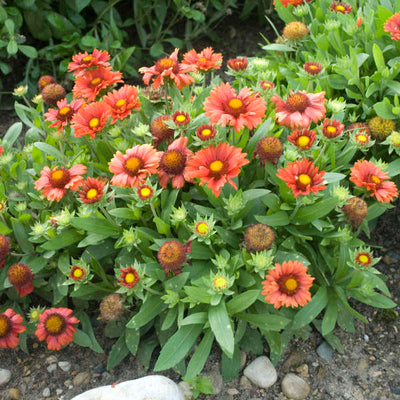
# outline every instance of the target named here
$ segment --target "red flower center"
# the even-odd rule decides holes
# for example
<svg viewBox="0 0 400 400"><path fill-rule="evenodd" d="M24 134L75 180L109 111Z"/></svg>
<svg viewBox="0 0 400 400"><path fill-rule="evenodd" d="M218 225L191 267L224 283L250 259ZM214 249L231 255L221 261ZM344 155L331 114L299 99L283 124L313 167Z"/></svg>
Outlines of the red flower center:
<svg viewBox="0 0 400 400"><path fill-rule="evenodd" d="M57 169L51 173L50 180L51 186L57 188L64 188L66 184L70 181L70 175L69 171L63 168L61 169Z"/></svg>
<svg viewBox="0 0 400 400"><path fill-rule="evenodd" d="M59 335L64 332L64 331L66 327L66 322L65 318L58 314L50 314L46 319L44 323L44 327L46 331L49 335L55 336Z"/></svg>
<svg viewBox="0 0 400 400"><path fill-rule="evenodd" d="M242 101L238 98L232 98L228 102L224 104L224 111L232 115L236 118L241 114L245 112L246 108Z"/></svg>
<svg viewBox="0 0 400 400"><path fill-rule="evenodd" d="M12 324L10 318L9 318L5 315L1 315L0 313L0 338L8 337L7 336L12 328Z"/></svg>
<svg viewBox="0 0 400 400"><path fill-rule="evenodd" d="M310 101L307 95L303 93L296 93L292 95L286 100L286 108L287 108L289 112L302 112L310 105Z"/></svg>
<svg viewBox="0 0 400 400"><path fill-rule="evenodd" d="M27 265L19 263L11 266L8 271L8 279L11 284L15 287L17 288L25 286L27 284L32 281L32 273L30 269Z"/></svg>
<svg viewBox="0 0 400 400"><path fill-rule="evenodd" d="M160 73L161 73L167 70L172 69L172 71L174 74L179 73L179 66L177 62L170 58L165 58L158 61L157 62L155 66L155 69Z"/></svg>
<svg viewBox="0 0 400 400"><path fill-rule="evenodd" d="M136 176L138 172L142 167L143 166L143 162L140 158L134 157L132 157L127 160L126 159L125 167L125 171L128 175L132 176Z"/></svg>
<svg viewBox="0 0 400 400"><path fill-rule="evenodd" d="M216 178L217 179L221 177L226 171L227 168L224 162L220 160L214 160L216 161L212 161L209 165L210 175Z"/></svg>
<svg viewBox="0 0 400 400"><path fill-rule="evenodd" d="M297 290L298 286L298 282L295 276L291 274L289 275L285 275L280 278L277 282L279 286L281 292L282 292L290 296L295 294Z"/></svg>
<svg viewBox="0 0 400 400"><path fill-rule="evenodd" d="M186 161L186 157L181 151L177 150L167 150L162 156L160 162L160 166L166 173L176 175L181 174L185 166Z"/></svg>

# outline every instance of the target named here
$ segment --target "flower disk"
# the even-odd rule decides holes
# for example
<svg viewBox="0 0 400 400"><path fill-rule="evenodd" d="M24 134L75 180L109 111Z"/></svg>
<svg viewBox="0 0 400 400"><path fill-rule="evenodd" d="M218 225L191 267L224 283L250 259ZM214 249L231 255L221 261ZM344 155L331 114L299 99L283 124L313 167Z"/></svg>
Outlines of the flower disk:
<svg viewBox="0 0 400 400"><path fill-rule="evenodd" d="M121 268L120 272L119 281L120 285L127 287L128 289L132 289L135 285L136 286L140 279L140 278L137 272L133 267L130 266L126 268Z"/></svg>
<svg viewBox="0 0 400 400"><path fill-rule="evenodd" d="M358 228L366 216L368 212L368 207L366 202L362 199L358 197L351 197L347 202L342 208L345 215L352 226L353 230L359 229Z"/></svg>
<svg viewBox="0 0 400 400"><path fill-rule="evenodd" d="M333 119L325 119L323 122L322 131L323 135L328 139L332 139L341 135L344 129L344 124L340 123L340 121Z"/></svg>
<svg viewBox="0 0 400 400"><path fill-rule="evenodd" d="M164 270L166 275L168 274L168 271L170 271L176 275L180 273L182 265L186 262L186 248L183 244L178 241L174 240L170 240L163 243L158 252L157 257L158 261L161 265Z"/></svg>
<svg viewBox="0 0 400 400"><path fill-rule="evenodd" d="M312 130L304 129L300 130L296 130L292 131L288 137L288 140L295 145L301 150L307 150L311 148L316 139L316 132Z"/></svg>
<svg viewBox="0 0 400 400"><path fill-rule="evenodd" d="M172 139L175 131L166 124L165 121L170 121L171 117L167 115L161 115L153 120L151 124L150 130L152 134L152 138L155 147L158 147L163 141Z"/></svg>
<svg viewBox="0 0 400 400"><path fill-rule="evenodd" d="M33 283L33 278L36 274L33 274L31 268L23 263L17 263L12 265L9 269L7 273L8 281L9 279L10 284L16 288L18 294L22 297L29 294L34 290Z"/></svg>
<svg viewBox="0 0 400 400"><path fill-rule="evenodd" d="M246 248L249 253L261 252L265 250L270 249L275 239L275 235L273 230L269 226L265 224L259 223L260 224L255 224L248 227L245 232L244 237Z"/></svg>

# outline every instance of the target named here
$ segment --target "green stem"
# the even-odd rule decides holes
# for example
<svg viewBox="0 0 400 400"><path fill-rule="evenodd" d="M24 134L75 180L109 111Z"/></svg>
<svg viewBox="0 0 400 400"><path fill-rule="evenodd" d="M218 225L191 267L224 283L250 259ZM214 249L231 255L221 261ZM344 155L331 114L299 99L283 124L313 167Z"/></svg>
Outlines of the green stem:
<svg viewBox="0 0 400 400"><path fill-rule="evenodd" d="M157 218L158 218L158 216L154 207L153 203L150 202L150 207L154 217Z"/></svg>
<svg viewBox="0 0 400 400"><path fill-rule="evenodd" d="M100 206L99 209L101 210L103 214L106 218L112 225L116 226L115 222L112 218L108 212L104 207L105 206Z"/></svg>
<svg viewBox="0 0 400 400"><path fill-rule="evenodd" d="M161 296L164 294L160 292L153 289L149 287L145 287L147 286L143 287L150 293Z"/></svg>
<svg viewBox="0 0 400 400"><path fill-rule="evenodd" d="M64 150L62 142L62 140L59 140L59 143L60 151L62 155L64 165L67 166L67 163Z"/></svg>
<svg viewBox="0 0 400 400"><path fill-rule="evenodd" d="M318 160L319 160L326 149L328 143L326 142L325 142L323 147L320 152L317 158L314 162L314 164L317 164Z"/></svg>
<svg viewBox="0 0 400 400"><path fill-rule="evenodd" d="M298 200L297 200L295 209L293 211L289 218L289 220L292 220L296 214L302 203L302 201Z"/></svg>

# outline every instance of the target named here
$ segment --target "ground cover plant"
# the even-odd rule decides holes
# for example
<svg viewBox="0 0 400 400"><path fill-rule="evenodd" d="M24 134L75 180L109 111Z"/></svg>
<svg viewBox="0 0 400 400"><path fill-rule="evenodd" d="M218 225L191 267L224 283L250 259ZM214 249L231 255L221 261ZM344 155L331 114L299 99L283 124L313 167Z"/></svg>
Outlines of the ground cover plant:
<svg viewBox="0 0 400 400"><path fill-rule="evenodd" d="M399 134L396 130L396 94L386 90L386 84L395 91L397 62L391 52L397 45L396 29L399 14L368 13L369 3L354 10L351 4L321 2L277 2L276 7L287 23L277 42L265 45L266 57L228 59L226 72L233 78L225 83L215 72L223 67L223 55L211 48L180 53L178 49L142 69L144 87L125 85L122 73L111 68L108 51L95 49L74 55L68 66L74 86L70 94L51 76L42 76L37 84L40 92L32 101L26 98L26 87L16 88L15 110L28 129L21 142L22 122L12 125L1 142L0 285L0 346L28 350L28 339L45 341L54 351L71 342L102 352L92 329L92 319L99 316L107 336L117 339L107 360L110 369L130 353L139 356L148 367L154 348L162 346L154 370L175 368L194 386L214 343L222 349L222 375L228 380L239 374L241 350L263 353L263 338L268 342L271 360L277 363L292 336L306 336L313 326L338 352L343 349L333 332L335 327L354 332L354 318L368 321L350 305L356 300L379 308L395 307L385 283L386 278L373 266L379 261L359 236L362 231L367 237L371 226L399 195L395 180L400 173ZM357 37L339 29L342 25L364 30L370 40L357 45ZM331 31L346 48L344 56L328 49L324 37L332 44ZM341 88L346 71L341 65L348 49L352 81ZM366 79L379 72L389 80L375 91L370 87L381 80ZM353 83L371 96L351 97ZM393 113L384 115L378 103ZM367 14L372 23L359 22ZM330 23L336 30L323 31Z"/></svg>

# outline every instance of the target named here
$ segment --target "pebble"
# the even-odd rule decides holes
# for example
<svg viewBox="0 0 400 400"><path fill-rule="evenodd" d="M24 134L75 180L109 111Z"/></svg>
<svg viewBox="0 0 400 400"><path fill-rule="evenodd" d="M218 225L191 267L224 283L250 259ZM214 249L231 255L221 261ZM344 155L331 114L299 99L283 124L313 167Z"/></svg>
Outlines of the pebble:
<svg viewBox="0 0 400 400"><path fill-rule="evenodd" d="M9 398L13 400L19 400L20 398L20 393L19 389L14 388L10 388L12 389L9 389Z"/></svg>
<svg viewBox="0 0 400 400"><path fill-rule="evenodd" d="M247 378L244 376L243 375L240 379L240 386L244 389L248 389L248 390L252 389L252 385L248 378Z"/></svg>
<svg viewBox="0 0 400 400"><path fill-rule="evenodd" d="M63 393L63 389L56 389L56 392L57 396L61 395Z"/></svg>
<svg viewBox="0 0 400 400"><path fill-rule="evenodd" d="M227 391L228 394L234 396L234 395L238 395L240 392L235 388L229 388Z"/></svg>
<svg viewBox="0 0 400 400"><path fill-rule="evenodd" d="M70 371L71 367L71 363L67 361L60 361L58 364L58 365L62 370L66 372Z"/></svg>
<svg viewBox="0 0 400 400"><path fill-rule="evenodd" d="M292 367L300 365L302 361L303 361L305 356L304 352L298 351L293 351L287 358L284 362L283 365L283 371L288 372Z"/></svg>
<svg viewBox="0 0 400 400"><path fill-rule="evenodd" d="M109 386L104 386L86 391L70 400L95 400L99 399L106 400L141 400L147 398L157 400L157 399L168 400L186 400L178 385L170 379L163 376L155 375L152 375L134 380L123 382L118 384L113 387Z"/></svg>
<svg viewBox="0 0 400 400"><path fill-rule="evenodd" d="M11 371L7 369L4 369L0 368L0 386L5 385L10 381L11 377Z"/></svg>
<svg viewBox="0 0 400 400"><path fill-rule="evenodd" d="M50 397L50 390L47 386L43 391L42 393L43 397Z"/></svg>
<svg viewBox="0 0 400 400"><path fill-rule="evenodd" d="M73 385L75 386L79 386L84 384L88 384L90 382L91 374L88 372L79 372L73 379Z"/></svg>
<svg viewBox="0 0 400 400"><path fill-rule="evenodd" d="M71 380L67 380L64 382L64 386L68 388L72 385L72 381Z"/></svg>
<svg viewBox="0 0 400 400"><path fill-rule="evenodd" d="M241 370L245 367L247 359L247 355L246 352L242 351L241 350L241 355L240 370Z"/></svg>
<svg viewBox="0 0 400 400"><path fill-rule="evenodd" d="M47 363L45 364L50 364L57 363L58 361L57 357L55 355L51 355L47 357L45 361Z"/></svg>
<svg viewBox="0 0 400 400"><path fill-rule="evenodd" d="M260 356L250 363L244 370L244 374L251 382L260 387L264 388L268 388L272 386L276 382L277 378L277 373L275 368L267 356Z"/></svg>
<svg viewBox="0 0 400 400"><path fill-rule="evenodd" d="M367 370L369 365L367 359L363 358L360 358L357 365L357 370L360 372Z"/></svg>
<svg viewBox="0 0 400 400"><path fill-rule="evenodd" d="M193 394L191 388L191 387L187 382L183 381L182 381L178 383L178 385L183 394L185 398L185 400L189 400L193 398Z"/></svg>
<svg viewBox="0 0 400 400"><path fill-rule="evenodd" d="M296 372L300 374L301 376L305 377L309 377L309 369L307 364L301 364L296 370Z"/></svg>
<svg viewBox="0 0 400 400"><path fill-rule="evenodd" d="M365 333L363 337L365 342L369 342L369 336L366 334Z"/></svg>
<svg viewBox="0 0 400 400"><path fill-rule="evenodd" d="M332 358L333 354L333 350L332 348L327 342L323 341L318 347L316 351L319 356L326 361L330 361Z"/></svg>
<svg viewBox="0 0 400 400"><path fill-rule="evenodd" d="M99 364L93 368L93 373L98 374L102 374L106 370L104 365L103 364Z"/></svg>
<svg viewBox="0 0 400 400"><path fill-rule="evenodd" d="M223 380L222 376L220 372L220 368L218 365L208 372L203 375L208 378L210 381L213 389L213 393L214 395L218 395L221 391L223 387Z"/></svg>
<svg viewBox="0 0 400 400"><path fill-rule="evenodd" d="M285 395L291 399L296 400L301 400L306 399L310 392L310 388L309 384L300 377L292 373L288 373L283 379L281 385L282 391Z"/></svg>
<svg viewBox="0 0 400 400"><path fill-rule="evenodd" d="M50 373L54 372L54 370L55 372L57 368L57 364L56 363L52 363L54 364L50 364L47 368L47 371Z"/></svg>

